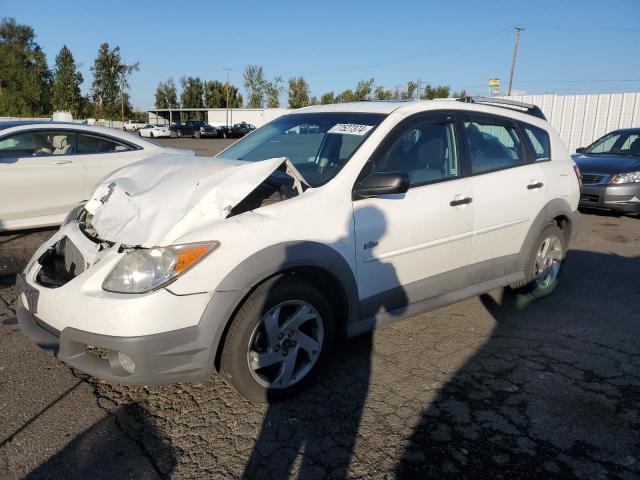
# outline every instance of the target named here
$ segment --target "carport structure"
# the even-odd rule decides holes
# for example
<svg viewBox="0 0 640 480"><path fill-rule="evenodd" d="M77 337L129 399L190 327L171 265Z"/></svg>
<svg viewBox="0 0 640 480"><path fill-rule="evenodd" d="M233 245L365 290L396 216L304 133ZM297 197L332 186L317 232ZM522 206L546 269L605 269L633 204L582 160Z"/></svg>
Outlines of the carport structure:
<svg viewBox="0 0 640 480"><path fill-rule="evenodd" d="M170 125L174 123L182 123L187 120L193 119L207 121L207 116L210 109L204 108L177 108L173 109L170 108L166 109L154 109L148 111L150 124L155 124Z"/></svg>

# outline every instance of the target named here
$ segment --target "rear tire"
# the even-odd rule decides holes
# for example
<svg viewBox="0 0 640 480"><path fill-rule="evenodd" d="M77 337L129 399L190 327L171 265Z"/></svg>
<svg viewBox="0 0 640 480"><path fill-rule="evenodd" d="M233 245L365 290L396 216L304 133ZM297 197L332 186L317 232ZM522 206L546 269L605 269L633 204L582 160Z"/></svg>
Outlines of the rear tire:
<svg viewBox="0 0 640 480"><path fill-rule="evenodd" d="M525 279L511 286L517 293L530 295L536 298L542 298L552 293L555 289L558 283L567 249L567 242L564 232L556 225L548 225L541 233L534 243L525 270Z"/></svg>
<svg viewBox="0 0 640 480"><path fill-rule="evenodd" d="M222 350L220 365L220 373L223 379L243 396L253 402L270 403L291 395L310 381L324 362L333 344L335 327L331 307L322 292L310 283L293 275L277 275L257 287L244 302L233 319Z"/></svg>

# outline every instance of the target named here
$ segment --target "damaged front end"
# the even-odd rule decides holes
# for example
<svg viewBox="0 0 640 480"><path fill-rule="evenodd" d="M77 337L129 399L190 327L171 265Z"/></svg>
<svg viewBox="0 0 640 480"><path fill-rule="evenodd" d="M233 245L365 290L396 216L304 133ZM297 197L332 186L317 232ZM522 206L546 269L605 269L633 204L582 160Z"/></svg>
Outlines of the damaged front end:
<svg viewBox="0 0 640 480"><path fill-rule="evenodd" d="M34 259L40 266L35 281L44 287L58 288L89 269L108 253L118 254L139 252L142 262L155 263L150 269L149 277L166 279L161 283L148 281L148 288L144 289L135 286L112 288L109 281L115 270L105 281L104 289L127 293L141 293L167 284L177 273L178 263L189 251L170 250L183 247L159 247L159 245L175 245L179 238L200 227L298 196L310 186L287 159L281 158L249 163L196 157L182 157L169 164L160 165L150 161L146 169L137 164L114 173L99 186L87 204L72 211L59 231ZM204 242L196 245L201 256L218 247L216 242Z"/></svg>

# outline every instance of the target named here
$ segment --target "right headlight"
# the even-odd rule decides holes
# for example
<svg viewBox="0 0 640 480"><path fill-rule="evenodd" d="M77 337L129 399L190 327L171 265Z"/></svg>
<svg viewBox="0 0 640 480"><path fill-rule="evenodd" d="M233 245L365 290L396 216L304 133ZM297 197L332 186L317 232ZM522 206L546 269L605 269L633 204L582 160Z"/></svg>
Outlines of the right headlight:
<svg viewBox="0 0 640 480"><path fill-rule="evenodd" d="M166 247L156 247L149 249L139 249L127 253L118 263L103 282L102 288L107 291L118 293L145 293L166 285L174 280L179 275L198 263L219 246L220 242L210 242L208 243L198 243Z"/></svg>
<svg viewBox="0 0 640 480"><path fill-rule="evenodd" d="M611 178L610 183L615 184L637 183L640 182L640 171L633 172L623 173L615 175Z"/></svg>

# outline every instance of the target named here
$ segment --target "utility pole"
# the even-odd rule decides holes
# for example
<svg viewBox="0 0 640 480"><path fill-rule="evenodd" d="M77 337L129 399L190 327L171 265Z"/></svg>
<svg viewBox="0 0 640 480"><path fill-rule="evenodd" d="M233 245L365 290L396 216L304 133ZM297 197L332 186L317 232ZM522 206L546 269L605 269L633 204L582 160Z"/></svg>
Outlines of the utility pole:
<svg viewBox="0 0 640 480"><path fill-rule="evenodd" d="M515 68L516 61L519 44L520 32L526 29L521 27L515 26L516 35L515 40L515 45L512 60L509 82L507 95L510 96L512 91L512 85Z"/></svg>
<svg viewBox="0 0 640 480"><path fill-rule="evenodd" d="M230 67L226 67L222 69L226 71L226 81L225 85L226 89L226 122L225 126L229 126L229 74L232 69Z"/></svg>
<svg viewBox="0 0 640 480"><path fill-rule="evenodd" d="M124 71L122 71L120 75L120 90L121 110L121 116L122 128L124 128L124 96L123 92L124 88Z"/></svg>
<svg viewBox="0 0 640 480"><path fill-rule="evenodd" d="M419 77L417 80L417 96L416 100L418 100L419 102L421 95L421 81Z"/></svg>

